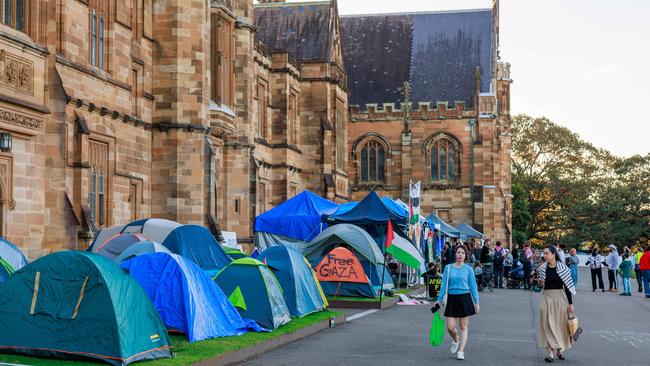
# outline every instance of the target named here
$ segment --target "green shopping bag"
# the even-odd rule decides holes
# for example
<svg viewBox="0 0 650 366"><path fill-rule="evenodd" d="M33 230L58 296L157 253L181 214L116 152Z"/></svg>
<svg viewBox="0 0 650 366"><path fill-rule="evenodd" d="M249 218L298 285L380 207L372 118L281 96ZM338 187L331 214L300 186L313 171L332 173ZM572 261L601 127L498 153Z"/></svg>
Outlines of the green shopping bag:
<svg viewBox="0 0 650 366"><path fill-rule="evenodd" d="M429 340L432 346L437 347L442 343L444 336L444 329L445 327L444 322L440 316L439 311L434 314L429 334Z"/></svg>

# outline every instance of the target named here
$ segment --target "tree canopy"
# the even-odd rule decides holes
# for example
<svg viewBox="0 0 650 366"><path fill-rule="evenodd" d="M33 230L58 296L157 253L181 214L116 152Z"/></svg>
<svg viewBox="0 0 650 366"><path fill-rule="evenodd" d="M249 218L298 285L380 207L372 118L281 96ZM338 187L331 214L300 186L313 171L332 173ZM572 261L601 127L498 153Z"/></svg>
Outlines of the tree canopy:
<svg viewBox="0 0 650 366"><path fill-rule="evenodd" d="M584 242L594 242L601 245L615 243L620 246L633 244L640 241L645 243L650 234L650 155L620 158L583 140L576 134L544 117L536 118L519 114L512 119L513 148L512 157L513 207L513 240L518 241L529 239L537 244L558 243L576 246Z"/></svg>

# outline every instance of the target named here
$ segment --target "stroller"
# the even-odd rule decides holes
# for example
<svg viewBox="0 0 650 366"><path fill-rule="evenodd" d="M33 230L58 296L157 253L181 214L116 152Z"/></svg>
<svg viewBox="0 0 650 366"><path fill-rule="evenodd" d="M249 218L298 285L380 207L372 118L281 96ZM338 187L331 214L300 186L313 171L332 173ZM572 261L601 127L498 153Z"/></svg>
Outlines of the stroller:
<svg viewBox="0 0 650 366"><path fill-rule="evenodd" d="M482 284L481 287L490 291L491 292L493 292L493 270L492 266L483 266Z"/></svg>
<svg viewBox="0 0 650 366"><path fill-rule="evenodd" d="M519 289L524 287L524 276L523 265L519 261L517 267L511 270L507 284L507 288L512 289Z"/></svg>

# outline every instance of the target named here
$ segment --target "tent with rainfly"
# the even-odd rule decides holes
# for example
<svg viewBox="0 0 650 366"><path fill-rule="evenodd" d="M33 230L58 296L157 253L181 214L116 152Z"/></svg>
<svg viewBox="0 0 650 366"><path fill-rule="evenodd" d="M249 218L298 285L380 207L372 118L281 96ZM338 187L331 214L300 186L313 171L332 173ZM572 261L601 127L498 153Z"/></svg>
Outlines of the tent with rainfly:
<svg viewBox="0 0 650 366"><path fill-rule="evenodd" d="M171 357L171 344L166 329L153 305L140 285L121 268L106 258L92 253L72 251L64 251L48 255L37 260L16 272L3 284L0 298L0 353L19 353L32 356L66 358L81 358L98 360L115 365L124 365L143 360Z"/></svg>
<svg viewBox="0 0 650 366"><path fill-rule="evenodd" d="M315 268L333 248L344 246L348 248L360 262L363 269L370 282L373 291L361 290L357 282L345 283L332 290L330 284L321 283L326 294L331 295L335 293L342 295L369 297L374 297L381 287L383 274L384 278L383 282L385 290L394 288L390 272L384 269L384 255L375 241L365 230L358 226L350 224L338 224L328 228L316 237L302 253Z"/></svg>
<svg viewBox="0 0 650 366"><path fill-rule="evenodd" d="M263 250L270 246L290 244L297 249L305 245L323 230L327 228L327 224L321 222L321 216L334 213L339 205L306 190L270 210L256 217L254 226L255 236L255 246Z"/></svg>
<svg viewBox="0 0 650 366"><path fill-rule="evenodd" d="M173 254L167 248L158 243L151 241L142 241L144 242L139 242L132 245L122 252L114 261L114 262L119 264L123 262L141 255L155 253L162 253Z"/></svg>
<svg viewBox="0 0 650 366"><path fill-rule="evenodd" d="M244 258L235 260L225 267L214 277L215 281L244 318L255 320L261 326L268 329L276 329L280 326L291 321L290 313L282 294L282 289L277 279L271 270L261 262L252 258Z"/></svg>
<svg viewBox="0 0 650 366"><path fill-rule="evenodd" d="M158 219L142 219L128 224L104 229L99 232L88 250L92 252L99 245L115 234L124 233L141 233L168 248L171 252L185 257L196 263L211 276L232 261L207 228L196 225L182 225L170 220Z"/></svg>
<svg viewBox="0 0 650 366"><path fill-rule="evenodd" d="M202 269L192 262L176 254L158 253L151 253L138 256L121 264L140 285L150 298L168 329L182 332L187 335L188 341L193 342L212 338L241 335L250 330L261 331L260 327L253 321L243 319L221 290Z"/></svg>
<svg viewBox="0 0 650 366"><path fill-rule="evenodd" d="M28 261L26 257L18 247L4 238L0 237L0 284L7 280L14 272L22 268L28 264Z"/></svg>
<svg viewBox="0 0 650 366"><path fill-rule="evenodd" d="M265 263L273 272L276 276L283 290L283 295L291 315L301 317L314 312L323 310L328 304L317 278L309 263L301 253L295 249L284 246L274 246L268 248L261 253L257 260Z"/></svg>
<svg viewBox="0 0 650 366"><path fill-rule="evenodd" d="M93 253L99 254L111 260L115 260L121 253L134 244L147 241L150 241L149 237L141 233L120 233L112 236L102 243L97 245L91 246Z"/></svg>
<svg viewBox="0 0 650 366"><path fill-rule="evenodd" d="M345 247L339 246L326 253L316 266L317 277L327 294L337 296L348 296L374 298L377 294L358 257Z"/></svg>

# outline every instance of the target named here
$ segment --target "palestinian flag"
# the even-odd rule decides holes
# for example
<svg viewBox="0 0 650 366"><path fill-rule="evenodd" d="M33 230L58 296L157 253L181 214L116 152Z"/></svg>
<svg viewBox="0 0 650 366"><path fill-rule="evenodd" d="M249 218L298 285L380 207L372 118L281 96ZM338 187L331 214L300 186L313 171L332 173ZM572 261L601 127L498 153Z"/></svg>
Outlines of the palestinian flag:
<svg viewBox="0 0 650 366"><path fill-rule="evenodd" d="M386 252L392 254L397 260L421 273L424 268L424 259L416 247L407 240L399 236L394 234L391 221L389 220L387 229L385 247L386 245Z"/></svg>

